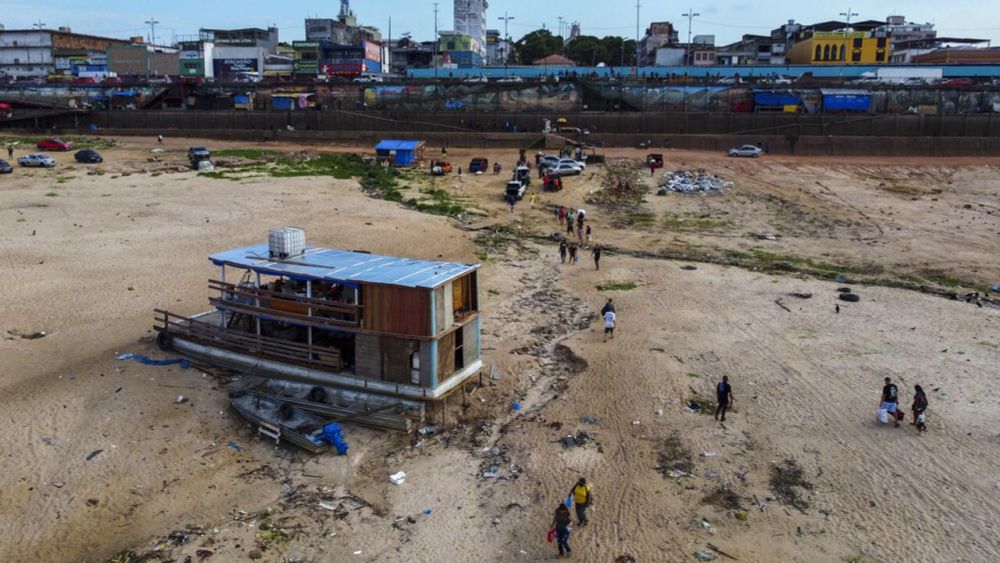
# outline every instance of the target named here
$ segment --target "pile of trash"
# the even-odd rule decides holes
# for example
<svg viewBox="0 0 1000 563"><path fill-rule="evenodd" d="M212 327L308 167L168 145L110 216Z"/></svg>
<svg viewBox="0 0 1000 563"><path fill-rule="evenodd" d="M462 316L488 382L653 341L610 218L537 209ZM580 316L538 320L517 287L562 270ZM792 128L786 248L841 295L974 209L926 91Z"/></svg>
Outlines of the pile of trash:
<svg viewBox="0 0 1000 563"><path fill-rule="evenodd" d="M664 182L659 186L658 195L665 195L669 192L686 193L706 193L714 191L721 192L725 189L732 187L733 183L708 173L703 168L696 171L684 170L669 171L665 175Z"/></svg>

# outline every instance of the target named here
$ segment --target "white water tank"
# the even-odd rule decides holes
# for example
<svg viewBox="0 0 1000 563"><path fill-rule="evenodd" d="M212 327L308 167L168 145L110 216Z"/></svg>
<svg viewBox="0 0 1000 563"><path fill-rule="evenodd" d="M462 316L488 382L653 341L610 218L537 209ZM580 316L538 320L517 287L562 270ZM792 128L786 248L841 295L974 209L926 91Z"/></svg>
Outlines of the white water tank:
<svg viewBox="0 0 1000 563"><path fill-rule="evenodd" d="M283 259L303 254L305 247L305 239L304 230L300 228L290 227L283 227L269 230L269 251L270 257Z"/></svg>

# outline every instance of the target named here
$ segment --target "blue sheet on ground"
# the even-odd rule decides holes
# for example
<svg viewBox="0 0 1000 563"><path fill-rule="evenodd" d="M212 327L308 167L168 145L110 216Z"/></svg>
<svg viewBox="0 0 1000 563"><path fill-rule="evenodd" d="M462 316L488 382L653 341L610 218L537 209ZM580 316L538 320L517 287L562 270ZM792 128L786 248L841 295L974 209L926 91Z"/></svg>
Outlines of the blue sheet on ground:
<svg viewBox="0 0 1000 563"><path fill-rule="evenodd" d="M346 455L349 445L344 441L341 428L338 423L331 423L323 427L321 438L335 447L339 455Z"/></svg>
<svg viewBox="0 0 1000 563"><path fill-rule="evenodd" d="M190 361L184 358L180 358L160 360L156 360L143 355L130 353L118 355L117 360L121 361L126 360L134 360L144 364L158 366L178 364L184 369L190 368Z"/></svg>

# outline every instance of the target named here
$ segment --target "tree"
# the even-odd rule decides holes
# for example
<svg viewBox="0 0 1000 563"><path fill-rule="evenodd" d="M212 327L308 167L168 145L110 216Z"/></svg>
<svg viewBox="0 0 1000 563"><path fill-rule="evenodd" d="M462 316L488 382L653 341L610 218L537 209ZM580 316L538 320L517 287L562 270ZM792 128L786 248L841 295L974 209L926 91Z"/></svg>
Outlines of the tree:
<svg viewBox="0 0 1000 563"><path fill-rule="evenodd" d="M608 58L607 50L602 40L593 36L579 36L569 43L565 48L565 56L571 59L581 66L595 66L601 62L609 63Z"/></svg>
<svg viewBox="0 0 1000 563"><path fill-rule="evenodd" d="M554 36L548 29L540 29L527 34L515 43L516 54L518 61L522 64L530 64L535 60L546 57L553 54L559 53L563 47L563 39L559 36Z"/></svg>

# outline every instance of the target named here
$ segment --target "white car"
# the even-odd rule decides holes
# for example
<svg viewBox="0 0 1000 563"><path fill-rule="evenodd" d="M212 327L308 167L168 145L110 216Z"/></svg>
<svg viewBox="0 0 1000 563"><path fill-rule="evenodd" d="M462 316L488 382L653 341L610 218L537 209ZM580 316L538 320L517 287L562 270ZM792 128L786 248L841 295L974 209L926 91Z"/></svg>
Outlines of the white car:
<svg viewBox="0 0 1000 563"><path fill-rule="evenodd" d="M583 170L585 170L586 166L585 162L567 158L563 158L559 160L559 164L567 163L578 166Z"/></svg>
<svg viewBox="0 0 1000 563"><path fill-rule="evenodd" d="M36 153L37 154L31 154L18 158L18 164L23 167L53 167L56 165L56 161L50 156Z"/></svg>
<svg viewBox="0 0 1000 563"><path fill-rule="evenodd" d="M753 145L745 145L738 148L733 148L728 151L728 155L731 157L746 157L757 158L762 154L762 149Z"/></svg>
<svg viewBox="0 0 1000 563"><path fill-rule="evenodd" d="M550 171L560 176L576 175L580 175L583 170L578 164L567 162L563 162L555 166L550 168Z"/></svg>

